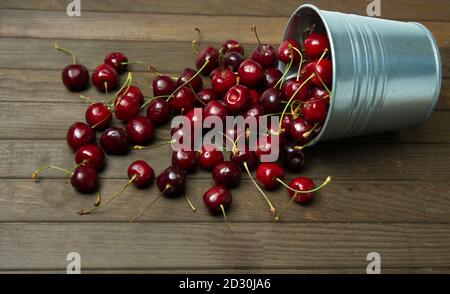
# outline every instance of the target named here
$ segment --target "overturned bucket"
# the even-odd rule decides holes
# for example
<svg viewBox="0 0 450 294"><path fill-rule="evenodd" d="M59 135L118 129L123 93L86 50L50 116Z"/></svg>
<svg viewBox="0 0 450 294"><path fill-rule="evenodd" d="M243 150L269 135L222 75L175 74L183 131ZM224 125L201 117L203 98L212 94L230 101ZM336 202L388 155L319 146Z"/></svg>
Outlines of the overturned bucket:
<svg viewBox="0 0 450 294"><path fill-rule="evenodd" d="M330 43L333 66L333 74L332 97L327 119L321 131L308 145L313 145L320 141L384 132L416 127L426 120L436 106L440 91L442 72L438 46L430 31L423 24L394 21L328 11L323 11L312 5L306 4L298 8L290 18L285 30L284 39L290 38L302 41L304 30L314 24L317 32L327 33ZM289 76L296 75L294 68ZM279 66L284 70L284 63Z"/></svg>

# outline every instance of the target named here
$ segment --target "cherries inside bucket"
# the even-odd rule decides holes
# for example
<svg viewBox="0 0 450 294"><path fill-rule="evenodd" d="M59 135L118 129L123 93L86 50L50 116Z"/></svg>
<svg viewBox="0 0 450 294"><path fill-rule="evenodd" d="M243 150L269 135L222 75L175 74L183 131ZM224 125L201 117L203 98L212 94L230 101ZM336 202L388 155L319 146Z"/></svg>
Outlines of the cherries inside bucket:
<svg viewBox="0 0 450 294"><path fill-rule="evenodd" d="M43 170L53 169L63 173L75 190L81 193L97 195L92 207L76 210L80 215L91 214L102 208L120 195L131 184L142 190L155 184L160 192L130 221L135 221L162 196L167 199L184 196L192 210L197 210L186 193L189 177L201 168L211 174L211 187L205 191L202 198L205 206L212 215L221 214L227 222L227 212L233 205L232 191L243 184L242 177L248 177L267 206L275 221L280 220L283 213L295 203L305 205L313 202L316 192L332 181L329 176L319 185L309 178L303 175L286 180L286 172L301 173L305 160L304 150L312 139L320 133L327 118L330 103L333 71L331 57L330 43L326 34L314 31L315 25L306 31L300 40L288 39L282 41L279 47L261 42L254 25L252 29L258 44L248 55L240 42L232 39L226 40L219 49L209 45L201 49L200 37L192 42L192 49L195 55L195 68L186 68L176 77L160 72L153 66L141 61L130 61L123 52L110 52L104 58L103 62L95 68L90 79L88 69L80 63L72 52L58 45L53 47L72 56L72 62L62 70L62 81L68 90L78 93L88 88L90 80L99 93L105 97L102 101L78 94L90 104L86 107L85 122L75 122L68 128L67 143L74 153L75 165L67 168L46 164L34 171L32 177L35 181ZM125 156L131 152L141 152L162 144L171 144L174 149L169 165L156 173L151 164L143 160L137 160L124 169L124 186L116 193L103 201L100 191L100 175L109 160L118 155ZM147 97L134 81L132 73L128 68L130 64L145 65L151 71L152 79L148 83L152 88L153 95ZM166 124L176 115L184 117L189 127L184 123L172 128L166 136L172 139L152 145L157 128ZM269 191L284 188L288 197L284 209L279 210L273 205ZM235 118L233 126L215 132L222 140L206 142L207 133L229 118ZM246 120L254 118L257 123L256 130L245 124L238 124L238 115ZM265 160L269 154L278 154L273 160ZM286 78L290 72L297 72L294 77ZM209 78L210 88L205 81L201 76ZM120 75L124 75L125 81L120 85ZM279 62L284 63L283 70L278 69ZM271 124L260 118L273 119ZM216 123L206 124L214 118ZM251 171L257 172L255 179Z"/></svg>

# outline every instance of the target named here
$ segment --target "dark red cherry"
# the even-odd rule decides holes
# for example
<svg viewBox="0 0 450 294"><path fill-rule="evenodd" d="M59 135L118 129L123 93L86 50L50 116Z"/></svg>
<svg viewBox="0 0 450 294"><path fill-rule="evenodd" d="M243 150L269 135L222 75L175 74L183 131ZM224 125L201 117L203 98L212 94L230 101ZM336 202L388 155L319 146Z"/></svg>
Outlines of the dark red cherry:
<svg viewBox="0 0 450 294"><path fill-rule="evenodd" d="M197 58L196 62L196 66L198 70L205 64L206 60L209 60L208 64L205 66L201 72L201 74L206 76L210 74L214 69L218 67L219 63L219 52L213 47L205 47L200 53Z"/></svg>
<svg viewBox="0 0 450 294"><path fill-rule="evenodd" d="M270 88L263 92L263 93L260 98L260 104L263 106L265 113L270 114L274 114L279 112L282 110L283 106L282 101L283 103L284 97L283 93L280 89L276 88Z"/></svg>
<svg viewBox="0 0 450 294"><path fill-rule="evenodd" d="M220 96L222 96L227 93L228 90L235 85L237 81L236 76L233 72L233 71L227 68L223 69L221 69L214 71L211 75L211 85L215 92Z"/></svg>
<svg viewBox="0 0 450 294"><path fill-rule="evenodd" d="M85 119L88 124L95 130L103 130L109 126L111 122L112 118L112 114L111 112L105 104L101 103L92 103L94 104L90 104L86 111L85 115Z"/></svg>
<svg viewBox="0 0 450 294"><path fill-rule="evenodd" d="M216 93L213 89L209 88L205 88L198 92L197 95L198 98L196 102L196 105L201 105L202 107L206 105L211 101L218 100L218 97Z"/></svg>
<svg viewBox="0 0 450 294"><path fill-rule="evenodd" d="M230 40L226 40L222 45L221 51L223 55L231 52L236 52L242 55L244 55L244 49L241 45L237 40L229 39Z"/></svg>
<svg viewBox="0 0 450 294"><path fill-rule="evenodd" d="M92 75L92 82L93 84L99 91L104 92L112 90L117 87L118 81L118 75L115 69L111 66L107 64L102 64L98 66L97 66Z"/></svg>
<svg viewBox="0 0 450 294"><path fill-rule="evenodd" d="M273 88L278 82L282 76L282 72L277 68L272 67L270 68L266 68L263 73L262 84L263 89L265 90L271 88Z"/></svg>
<svg viewBox="0 0 450 294"><path fill-rule="evenodd" d="M199 152L198 161L199 166L206 170L212 170L214 167L216 165L224 160L222 152L219 151L215 146L211 145L204 145Z"/></svg>
<svg viewBox="0 0 450 294"><path fill-rule="evenodd" d="M303 145L307 143L311 138L310 132L312 128L311 124L303 118L301 117L297 117L292 123L288 131L290 136L294 141L295 143L299 145Z"/></svg>
<svg viewBox="0 0 450 294"><path fill-rule="evenodd" d="M178 90L176 92L169 101L170 108L176 112L181 114L186 113L193 109L196 101L195 95L192 91L188 86L183 86Z"/></svg>
<svg viewBox="0 0 450 294"><path fill-rule="evenodd" d="M240 53L236 52L231 52L224 55L222 62L224 68L227 68L234 72L237 72L241 63L244 61L244 58Z"/></svg>
<svg viewBox="0 0 450 294"><path fill-rule="evenodd" d="M305 50L305 54L308 59L317 59L321 57L325 50L330 50L330 46L328 38L325 34L312 33L314 34L311 34L305 39L304 44Z"/></svg>
<svg viewBox="0 0 450 294"><path fill-rule="evenodd" d="M178 142L181 146L178 147L176 151L181 150L190 150L194 147L195 141L195 133L191 128L187 127L182 127L181 125L179 126L171 129L170 134L171 134L171 138L174 142Z"/></svg>
<svg viewBox="0 0 450 294"><path fill-rule="evenodd" d="M240 166L240 168L245 168L243 163L247 163L249 170L255 169L258 163L258 159L254 151L250 151L247 147L245 150L236 150L235 152L231 152L230 155L230 161L234 162Z"/></svg>
<svg viewBox="0 0 450 294"><path fill-rule="evenodd" d="M192 109L192 110L185 114L185 116L189 121L191 125L191 127L195 128L197 126L201 128L202 128L203 124L203 120L202 111L201 109Z"/></svg>
<svg viewBox="0 0 450 294"><path fill-rule="evenodd" d="M295 93L293 100L304 101L306 101L310 96L310 83L308 82L305 83L305 80L303 79L298 80L294 79L290 79L284 84L283 89L284 97L285 101L289 101ZM297 90L301 87L299 86L302 86L300 90Z"/></svg>
<svg viewBox="0 0 450 294"><path fill-rule="evenodd" d="M128 167L128 171L127 171L129 179L134 179L133 182L137 187L142 188L149 186L152 182L155 176L155 174L153 168L146 162L142 160L138 160L134 162Z"/></svg>
<svg viewBox="0 0 450 294"><path fill-rule="evenodd" d="M163 124L169 120L170 116L170 112L171 112L169 103L164 99L162 98L155 98L150 101L150 102L147 108L147 116L155 125L159 125Z"/></svg>
<svg viewBox="0 0 450 294"><path fill-rule="evenodd" d="M155 133L155 127L153 123L146 117L142 116L137 116L129 121L126 126L126 130L132 142L135 144L143 146L149 144L153 140Z"/></svg>
<svg viewBox="0 0 450 294"><path fill-rule="evenodd" d="M125 123L126 123L139 114L141 106L137 100L128 96L118 96L116 99L114 107L115 107L115 115L117 119Z"/></svg>
<svg viewBox="0 0 450 294"><path fill-rule="evenodd" d="M134 85L130 85L129 87L125 87L124 89L119 92L118 96L127 97L133 98L134 99L138 101L139 105L142 105L144 101L144 97L142 93L138 87Z"/></svg>
<svg viewBox="0 0 450 294"><path fill-rule="evenodd" d="M164 75L160 75L156 77L155 77L152 82L153 93L155 97L158 96L168 96L170 95L176 90L177 86L177 82L170 77L171 76Z"/></svg>
<svg viewBox="0 0 450 294"><path fill-rule="evenodd" d="M224 102L230 111L231 114L240 114L246 111L251 102L250 92L249 94L248 88L242 85L236 85L229 89L224 98Z"/></svg>
<svg viewBox="0 0 450 294"><path fill-rule="evenodd" d="M160 191L164 196L169 198L181 195L185 191L186 185L186 174L185 170L178 166L172 165L163 171L157 178L157 186Z"/></svg>
<svg viewBox="0 0 450 294"><path fill-rule="evenodd" d="M63 69L62 74L62 80L67 89L71 91L81 91L87 88L89 84L89 73L87 69L84 65L78 64L69 64Z"/></svg>
<svg viewBox="0 0 450 294"><path fill-rule="evenodd" d="M78 192L87 194L97 191L99 184L97 171L86 165L81 165L75 169L72 175L71 180L71 184Z"/></svg>
<svg viewBox="0 0 450 294"><path fill-rule="evenodd" d="M282 147L281 152L281 156L283 165L288 171L296 173L301 171L303 167L305 158L304 153L301 147L289 142Z"/></svg>
<svg viewBox="0 0 450 294"><path fill-rule="evenodd" d="M80 165L83 161L85 165L97 171L99 171L104 167L105 161L105 155L103 150L98 146L93 144L89 144L81 147L76 151L75 156L75 162Z"/></svg>
<svg viewBox="0 0 450 294"><path fill-rule="evenodd" d="M331 87L332 83L332 63L330 60L326 59L321 59L323 60L316 60L311 62L305 70L304 73L304 77L308 77L314 73L315 73L315 75L311 80L311 81L315 86L320 88L324 88L322 81L327 87Z"/></svg>
<svg viewBox="0 0 450 294"><path fill-rule="evenodd" d="M194 77L189 83L189 84L192 88L194 92L196 92L200 91L203 87L203 83L202 78L198 75L196 75L197 71L191 68L185 68L182 72L180 76L177 81L178 86L180 86L189 80L193 77Z"/></svg>
<svg viewBox="0 0 450 294"><path fill-rule="evenodd" d="M275 67L276 66L278 61L276 49L271 45L267 44L259 44L255 49L252 54L252 59L259 63L263 68Z"/></svg>
<svg viewBox="0 0 450 294"><path fill-rule="evenodd" d="M205 205L211 214L215 215L223 213L224 211L228 209L232 201L232 195L226 187L222 185L218 185L211 188L203 194L203 201ZM223 212L222 210L223 207Z"/></svg>
<svg viewBox="0 0 450 294"><path fill-rule="evenodd" d="M290 126L294 120L293 115L289 113L285 113L281 120L281 125L280 125L282 132L285 132L289 130Z"/></svg>
<svg viewBox="0 0 450 294"><path fill-rule="evenodd" d="M311 92L311 98L318 99L323 99L328 105L330 102L330 97L327 91L323 89L319 88L314 88Z"/></svg>
<svg viewBox="0 0 450 294"><path fill-rule="evenodd" d="M110 154L121 155L125 154L129 151L130 147L130 139L127 133L123 128L112 127L105 130L102 135L100 139L100 143L103 149L106 153Z"/></svg>
<svg viewBox="0 0 450 294"><path fill-rule="evenodd" d="M237 187L240 183L241 176L242 174L238 164L234 162L230 161L224 161L215 165L212 171L212 176L216 184L225 186L228 188L232 188Z"/></svg>
<svg viewBox="0 0 450 294"><path fill-rule="evenodd" d="M79 149L81 147L95 142L95 133L93 129L88 125L84 123L80 122L74 122L76 123L72 124L68 131L66 138L68 145L75 151Z"/></svg>
<svg viewBox="0 0 450 294"><path fill-rule="evenodd" d="M326 120L328 112L328 104L324 101L326 100L322 99L313 98L302 104L301 108L301 112L303 116L307 121L312 122L317 122L322 123Z"/></svg>
<svg viewBox="0 0 450 294"><path fill-rule="evenodd" d="M262 80L263 76L263 69L261 65L255 61L253 60L244 60L239 67L238 71L240 79L240 83L248 87L254 87L258 85Z"/></svg>
<svg viewBox="0 0 450 294"><path fill-rule="evenodd" d="M256 118L256 120L258 120L260 116L264 115L264 110L263 106L259 104L254 104L256 105L251 106L247 111L244 116L245 118L251 116Z"/></svg>
<svg viewBox="0 0 450 294"><path fill-rule="evenodd" d="M284 133L276 134L270 133L268 134L261 134L258 139L255 153L258 158L259 158L263 155L268 155L274 152L273 148L277 148L276 145L275 140L279 141L278 142L278 148L282 146L286 140L285 137Z"/></svg>
<svg viewBox="0 0 450 294"><path fill-rule="evenodd" d="M282 167L275 163L270 163L266 162L264 163L260 163L256 171L256 179L265 189L272 190L279 188L281 184L279 183L277 179L283 180L285 175Z"/></svg>
<svg viewBox="0 0 450 294"><path fill-rule="evenodd" d="M298 191L307 191L315 189L316 187L314 183L310 178L304 177L299 177L292 179L288 185L293 189L297 190ZM294 201L300 204L307 204L311 202L313 198L313 192L309 193L297 193L289 189L287 189L288 193L291 198L295 196Z"/></svg>
<svg viewBox="0 0 450 294"><path fill-rule="evenodd" d="M261 93L254 89L250 89L249 87L249 92L251 99L251 105L259 104L260 96L261 98Z"/></svg>
<svg viewBox="0 0 450 294"><path fill-rule="evenodd" d="M189 150L185 150L181 149L181 150L174 151L172 155L172 164L180 167L186 171L188 173L194 173L197 167L197 155L195 151Z"/></svg>
<svg viewBox="0 0 450 294"><path fill-rule="evenodd" d="M294 66L300 62L300 54L295 50L291 48L295 48L301 52L301 48L299 44L296 40L292 39L287 39L282 42L279 47L278 52L278 59L282 62L286 64L290 63L292 57L293 61Z"/></svg>
<svg viewBox="0 0 450 294"><path fill-rule="evenodd" d="M211 101L204 107L203 112L203 117L204 121L207 117L214 116L218 116L224 123L229 112L228 108L224 105L218 101Z"/></svg>
<svg viewBox="0 0 450 294"><path fill-rule="evenodd" d="M111 52L105 56L104 63L109 65L115 69L118 74L122 73L126 70L127 66L128 59L126 55L120 52Z"/></svg>

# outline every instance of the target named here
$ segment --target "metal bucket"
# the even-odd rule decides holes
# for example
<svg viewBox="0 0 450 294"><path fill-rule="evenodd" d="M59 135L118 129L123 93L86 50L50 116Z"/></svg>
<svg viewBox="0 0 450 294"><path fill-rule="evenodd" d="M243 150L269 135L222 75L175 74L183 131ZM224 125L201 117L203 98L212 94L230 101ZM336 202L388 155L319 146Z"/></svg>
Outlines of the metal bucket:
<svg viewBox="0 0 450 294"><path fill-rule="evenodd" d="M290 18L285 31L284 39L291 38L301 41L304 30L312 24L316 24L316 32L327 32L330 42L333 65L333 74L332 97L328 115L322 130L308 145L313 145L320 141L384 132L416 127L428 118L437 103L441 87L442 71L438 46L430 31L424 26L418 23L401 22L321 10L312 5L306 4L298 8ZM292 73L288 77L296 75L296 70L292 68ZM284 65L280 63L280 68L284 70Z"/></svg>

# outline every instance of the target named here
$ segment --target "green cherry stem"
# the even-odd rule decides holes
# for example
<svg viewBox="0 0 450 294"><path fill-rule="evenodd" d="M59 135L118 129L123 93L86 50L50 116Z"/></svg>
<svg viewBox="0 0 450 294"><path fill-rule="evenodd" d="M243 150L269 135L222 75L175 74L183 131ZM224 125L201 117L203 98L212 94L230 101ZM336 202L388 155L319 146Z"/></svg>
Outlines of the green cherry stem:
<svg viewBox="0 0 450 294"><path fill-rule="evenodd" d="M61 47L57 44L54 44L53 47L59 51L63 52L67 54L71 55L73 63L74 64L78 63L77 62L75 54L74 54L69 50L65 48Z"/></svg>
<svg viewBox="0 0 450 294"><path fill-rule="evenodd" d="M243 164L251 180L259 191L267 203L273 215L274 214L276 213L276 209L271 202L268 197L264 192L259 186L253 178L248 167L247 162L244 162Z"/></svg>

